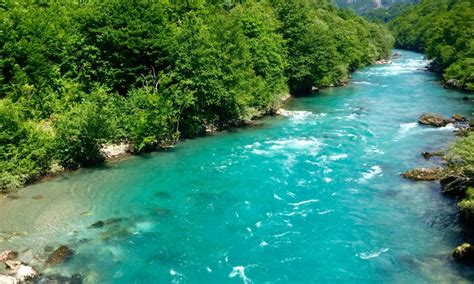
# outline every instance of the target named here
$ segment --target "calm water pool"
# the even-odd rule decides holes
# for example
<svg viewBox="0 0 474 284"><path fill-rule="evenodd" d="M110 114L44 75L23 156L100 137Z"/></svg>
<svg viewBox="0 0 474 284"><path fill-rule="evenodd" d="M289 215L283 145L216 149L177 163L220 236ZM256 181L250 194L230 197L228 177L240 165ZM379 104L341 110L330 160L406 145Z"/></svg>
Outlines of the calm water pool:
<svg viewBox="0 0 474 284"><path fill-rule="evenodd" d="M71 262L44 271L66 275L81 273L87 282L140 283L186 283L391 282L474 282L474 271L453 262L449 256L453 248L462 241L455 202L442 196L436 183L412 183L401 178L398 174L412 167L432 164L420 156L421 151L440 149L453 140L452 127L435 129L417 126L417 117L424 112L437 112L446 115L471 113L473 106L462 100L463 94L443 89L434 76L422 70L426 63L421 54L403 51L403 57L393 64L368 67L355 73L352 83L345 87L325 90L308 97L294 100L287 105L289 115L264 119L256 126L183 142L171 151L136 157L92 169L85 169L24 188L17 199L0 201L0 249L20 249L22 258L39 267L46 256L45 247L66 244L76 250ZM109 223L98 229L88 227L99 219ZM31 199L40 194L44 199Z"/></svg>

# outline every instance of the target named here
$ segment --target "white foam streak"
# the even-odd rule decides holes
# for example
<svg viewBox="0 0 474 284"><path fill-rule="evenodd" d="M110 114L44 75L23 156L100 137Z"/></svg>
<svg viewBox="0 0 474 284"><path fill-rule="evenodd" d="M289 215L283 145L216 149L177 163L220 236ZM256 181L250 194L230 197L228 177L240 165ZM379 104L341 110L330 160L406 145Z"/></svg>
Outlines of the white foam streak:
<svg viewBox="0 0 474 284"><path fill-rule="evenodd" d="M365 260L378 257L379 255L388 251L390 250L387 248L382 248L381 250L374 252L366 252L358 254L356 255L362 259L366 259Z"/></svg>
<svg viewBox="0 0 474 284"><path fill-rule="evenodd" d="M382 169L378 166L372 166L368 172L362 174L362 177L360 181L362 181L369 180L382 173Z"/></svg>
<svg viewBox="0 0 474 284"><path fill-rule="evenodd" d="M410 123L403 123L399 125L399 133L402 134L406 133L412 129L417 127L418 125L418 123L416 122L412 122Z"/></svg>
<svg viewBox="0 0 474 284"><path fill-rule="evenodd" d="M335 161L347 158L349 156L346 154L334 154L336 155L332 155L328 158L330 159L328 160Z"/></svg>
<svg viewBox="0 0 474 284"><path fill-rule="evenodd" d="M320 201L316 199L310 199L308 200L307 200L295 203L289 203L289 205L291 205L295 207L299 207L299 206L311 203L315 203Z"/></svg>
<svg viewBox="0 0 474 284"><path fill-rule="evenodd" d="M239 277L241 278L244 284L252 283L251 282L251 280L246 276L245 271L245 267L243 266L235 266L237 267L233 267L233 269L231 273L229 275L230 278L234 278L238 276Z"/></svg>

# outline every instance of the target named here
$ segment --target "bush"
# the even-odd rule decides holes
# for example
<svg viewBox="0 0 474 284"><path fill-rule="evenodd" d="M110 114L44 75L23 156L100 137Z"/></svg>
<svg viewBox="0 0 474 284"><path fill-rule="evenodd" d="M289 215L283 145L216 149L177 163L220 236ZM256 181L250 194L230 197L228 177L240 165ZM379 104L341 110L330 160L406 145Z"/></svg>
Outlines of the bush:
<svg viewBox="0 0 474 284"><path fill-rule="evenodd" d="M62 166L69 168L76 168L82 165L88 165L104 160L100 152L101 144L111 139L116 128L114 114L111 108L111 99L101 89L92 94L84 101L71 107L71 109L60 115L55 118L53 124L55 132L55 144L56 156Z"/></svg>
<svg viewBox="0 0 474 284"><path fill-rule="evenodd" d="M463 166L469 170L470 170L474 171L474 133L470 133L468 137L461 138L457 139L455 143L452 145L451 150L451 155L455 158L461 158L466 164Z"/></svg>
<svg viewBox="0 0 474 284"><path fill-rule="evenodd" d="M21 110L8 101L0 101L0 191L6 191L12 188L20 186L46 172L50 166L52 145L51 143L50 134L40 129L38 125L24 120Z"/></svg>
<svg viewBox="0 0 474 284"><path fill-rule="evenodd" d="M463 217L467 222L474 223L474 188L469 188L466 192L466 196L458 205L460 209L461 213Z"/></svg>
<svg viewBox="0 0 474 284"><path fill-rule="evenodd" d="M173 102L161 95L154 88L142 88L130 91L126 106L127 113L125 117L126 123L124 127L128 133L132 144L134 152L140 152L149 150L153 150L161 146L163 147L175 145L179 136L178 127L178 109L174 107Z"/></svg>

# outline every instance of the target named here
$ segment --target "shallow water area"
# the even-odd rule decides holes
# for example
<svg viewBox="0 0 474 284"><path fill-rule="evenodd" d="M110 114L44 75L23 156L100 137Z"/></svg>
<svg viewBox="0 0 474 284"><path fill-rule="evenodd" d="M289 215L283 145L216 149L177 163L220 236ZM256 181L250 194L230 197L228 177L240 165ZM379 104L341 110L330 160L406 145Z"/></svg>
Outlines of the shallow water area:
<svg viewBox="0 0 474 284"><path fill-rule="evenodd" d="M19 249L21 258L42 269L42 263L48 254L44 247L66 244L75 250L74 258L62 265L46 268L45 273L82 274L87 282L139 283L186 282L197 283L378 282L474 282L474 270L454 263L450 256L452 249L462 241L455 202L441 195L437 183L414 183L400 178L399 173L416 166L430 166L433 162L422 159L420 152L441 149L454 139L451 126L437 129L419 126L416 119L424 112L437 112L447 116L457 113L469 115L473 105L462 100L463 94L442 88L434 75L423 71L426 62L421 54L403 51L403 57L390 64L369 67L356 72L349 86L323 90L308 97L291 100L286 116L265 118L259 127L228 131L208 137L185 141L170 151L145 155L91 169L84 169L27 187L19 192L17 199L0 200L0 249ZM90 227L98 221L104 221L103 226Z"/></svg>

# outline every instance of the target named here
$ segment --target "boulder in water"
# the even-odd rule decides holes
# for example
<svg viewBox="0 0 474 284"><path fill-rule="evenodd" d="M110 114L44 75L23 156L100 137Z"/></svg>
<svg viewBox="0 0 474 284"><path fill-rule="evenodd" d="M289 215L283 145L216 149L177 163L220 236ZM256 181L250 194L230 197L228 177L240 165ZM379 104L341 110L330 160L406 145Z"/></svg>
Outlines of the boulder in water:
<svg viewBox="0 0 474 284"><path fill-rule="evenodd" d="M445 169L438 167L434 167L436 168L420 168L411 170L404 173L402 173L402 176L408 179L418 181L432 181L439 180L445 177Z"/></svg>
<svg viewBox="0 0 474 284"><path fill-rule="evenodd" d="M428 160L429 159L432 157L442 157L444 156L444 152L440 151L432 151L434 152L424 151L426 152L422 152L422 156L426 159Z"/></svg>
<svg viewBox="0 0 474 284"><path fill-rule="evenodd" d="M423 125L427 125L437 127L442 127L446 126L449 122L449 120L438 114L432 114L426 113L419 117L419 119L418 122Z"/></svg>
<svg viewBox="0 0 474 284"><path fill-rule="evenodd" d="M13 251L9 250L5 251L0 253L0 262L5 262L9 260L16 260L18 256L18 252Z"/></svg>
<svg viewBox="0 0 474 284"><path fill-rule="evenodd" d="M102 228L106 225L109 225L121 222L122 220L123 222L123 218L111 218L104 221L100 220L90 225L89 228L97 229Z"/></svg>
<svg viewBox="0 0 474 284"><path fill-rule="evenodd" d="M455 79L450 79L445 81L444 86L446 88L459 88L460 86L459 80Z"/></svg>
<svg viewBox="0 0 474 284"><path fill-rule="evenodd" d="M44 199L44 196L40 195L36 195L31 198L31 199L35 200L39 200Z"/></svg>
<svg viewBox="0 0 474 284"><path fill-rule="evenodd" d="M468 243L464 243L455 248L455 249L452 255L456 260L466 262L474 262L474 246Z"/></svg>
<svg viewBox="0 0 474 284"><path fill-rule="evenodd" d="M288 111L284 110L286 109L280 108L276 110L275 114L278 115L286 116L288 115Z"/></svg>
<svg viewBox="0 0 474 284"><path fill-rule="evenodd" d="M104 227L105 223L105 222L101 220L99 221L98 221L94 223L89 226L90 228L94 228L95 229Z"/></svg>
<svg viewBox="0 0 474 284"><path fill-rule="evenodd" d="M15 277L19 282L23 282L28 280L32 280L38 277L38 272L32 268L33 267L26 265L22 264L17 268L16 272Z"/></svg>
<svg viewBox="0 0 474 284"><path fill-rule="evenodd" d="M27 265L17 260L6 260L5 263L6 267L10 269L9 275L13 277L16 281L21 283L26 281L35 279L39 275L37 271L30 266ZM0 283L4 283L2 282L0 281Z"/></svg>
<svg viewBox="0 0 474 284"><path fill-rule="evenodd" d="M467 122L470 120L465 117L459 114L455 114L452 116L452 120L453 119L458 122Z"/></svg>
<svg viewBox="0 0 474 284"><path fill-rule="evenodd" d="M54 251L53 252L48 258L46 261L47 266L48 265L52 265L59 264L65 262L70 259L73 255L73 250L67 246L63 245L62 245Z"/></svg>
<svg viewBox="0 0 474 284"><path fill-rule="evenodd" d="M57 274L53 274L51 275L47 275L41 276L41 278L36 282L41 283L61 283L78 284L82 284L83 282L82 276L79 274L75 274L70 277L71 278Z"/></svg>
<svg viewBox="0 0 474 284"><path fill-rule="evenodd" d="M17 270L22 264L22 262L17 260L8 260L4 262L7 267L8 268L13 271Z"/></svg>

